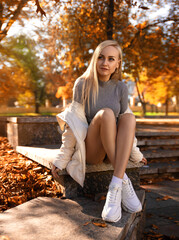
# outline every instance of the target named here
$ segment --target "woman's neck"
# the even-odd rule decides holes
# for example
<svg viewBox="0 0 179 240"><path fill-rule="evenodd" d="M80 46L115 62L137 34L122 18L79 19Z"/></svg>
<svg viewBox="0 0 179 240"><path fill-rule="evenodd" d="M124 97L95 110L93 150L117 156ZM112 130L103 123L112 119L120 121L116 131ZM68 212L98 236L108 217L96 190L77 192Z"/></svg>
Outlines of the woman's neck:
<svg viewBox="0 0 179 240"><path fill-rule="evenodd" d="M111 79L107 76L106 78L105 76L103 77L98 76L98 79L103 82L106 82L110 80Z"/></svg>

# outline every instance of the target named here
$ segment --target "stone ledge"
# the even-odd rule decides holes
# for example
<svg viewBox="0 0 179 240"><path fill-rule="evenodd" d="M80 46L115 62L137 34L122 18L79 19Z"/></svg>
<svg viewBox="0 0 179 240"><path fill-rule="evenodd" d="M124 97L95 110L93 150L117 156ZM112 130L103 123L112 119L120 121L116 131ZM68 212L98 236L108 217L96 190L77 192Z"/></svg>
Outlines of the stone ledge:
<svg viewBox="0 0 179 240"><path fill-rule="evenodd" d="M153 149L155 150L150 150L142 151L143 155L144 153L145 158L149 159L153 159L168 158L176 157L176 159L179 155L179 150L165 150Z"/></svg>
<svg viewBox="0 0 179 240"><path fill-rule="evenodd" d="M137 125L138 124L140 124L145 125L143 124L150 125L179 125L179 118L169 118L169 117L168 115L168 119L164 118L136 118Z"/></svg>
<svg viewBox="0 0 179 240"><path fill-rule="evenodd" d="M139 213L135 213L131 214L123 211L122 219L116 223L107 223L107 227L104 228L93 225L92 220L101 218L101 212L105 201L95 202L89 199L84 198L80 198L73 200L66 199L66 200L43 197L39 197L16 207L6 211L0 214L0 235L6 235L12 240L32 240L36 239L41 240L56 240L60 239L67 240L71 239L80 240L103 240L116 239L120 240L125 239L126 235L131 230L130 226L134 225L138 228L143 224L135 220L140 218L141 220L144 215L144 210ZM137 191L137 192L137 193L144 207L145 194L144 190ZM136 236L138 232L134 232Z"/></svg>
<svg viewBox="0 0 179 240"><path fill-rule="evenodd" d="M54 117L52 116L42 116L38 117L36 116L34 117L7 117L7 122L12 123L21 123L19 124L28 123L41 123L39 124L46 123L44 124L49 123L57 123L57 120L55 116Z"/></svg>
<svg viewBox="0 0 179 240"><path fill-rule="evenodd" d="M178 173L179 171L179 161L175 161L177 162L166 162L154 163L150 163L146 166L141 167L139 171L140 176L149 174L153 174L168 173Z"/></svg>
<svg viewBox="0 0 179 240"><path fill-rule="evenodd" d="M179 145L179 139L163 139L151 140L147 139L149 140L143 139L145 140L139 140L138 142L138 146L170 146L175 145L173 146Z"/></svg>
<svg viewBox="0 0 179 240"><path fill-rule="evenodd" d="M137 131L136 133L136 137L149 137L164 136L168 137L171 136L169 137L174 136L179 136L179 132L170 131L166 132L165 130L165 132L159 131L152 131L154 132L150 131L152 132L146 131L147 132L141 131Z"/></svg>
<svg viewBox="0 0 179 240"><path fill-rule="evenodd" d="M83 188L69 176L66 170L59 170L58 173L59 176L58 181L56 184L65 197L69 198L73 198L78 196L91 195L96 197L96 194L106 193L113 174L113 168L111 164L103 162L102 164L94 165L86 165L86 172L84 186ZM50 146L45 146L37 147L30 147L20 146L16 147L16 151L39 163L47 168L51 169L51 164L58 154L59 149L60 145L56 146L54 145ZM133 162L129 161L126 171L132 182L135 189L139 189L140 185L139 172L139 167L144 165L141 163L134 164Z"/></svg>
<svg viewBox="0 0 179 240"><path fill-rule="evenodd" d="M59 151L60 145L45 145L41 146L17 146L16 149L17 152L20 153L33 160L50 169L51 169L51 165L50 165L55 157L57 156ZM87 165L86 168L86 172L89 173L94 172L109 171L114 169L110 163L101 163L103 164L93 165ZM130 161L129 160L127 167L128 168L138 168L142 166L144 165L141 163L134 163ZM64 170L59 170L59 175L67 175L67 172Z"/></svg>

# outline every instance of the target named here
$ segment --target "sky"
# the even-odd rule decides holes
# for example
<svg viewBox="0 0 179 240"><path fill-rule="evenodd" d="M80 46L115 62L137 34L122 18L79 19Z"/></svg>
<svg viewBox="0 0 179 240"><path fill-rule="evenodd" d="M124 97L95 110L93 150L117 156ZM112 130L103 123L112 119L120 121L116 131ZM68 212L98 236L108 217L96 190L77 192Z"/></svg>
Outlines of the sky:
<svg viewBox="0 0 179 240"><path fill-rule="evenodd" d="M42 21L38 13L37 18L33 18L29 21L30 20L25 20L25 27L20 26L17 22L14 23L8 32L8 37L17 35L24 34L34 39L35 40L37 40L37 36L34 32L34 30L43 26L44 26L45 20L45 18L44 17ZM148 15L146 11L146 19L149 18L150 20L154 20L161 16L163 17L167 16L169 11L170 7L169 5L164 5L166 6L161 8L157 10L156 10L151 13L150 9ZM131 19L132 24L137 24L136 21ZM150 17L148 16L149 14L150 16ZM135 9L134 10L135 12Z"/></svg>

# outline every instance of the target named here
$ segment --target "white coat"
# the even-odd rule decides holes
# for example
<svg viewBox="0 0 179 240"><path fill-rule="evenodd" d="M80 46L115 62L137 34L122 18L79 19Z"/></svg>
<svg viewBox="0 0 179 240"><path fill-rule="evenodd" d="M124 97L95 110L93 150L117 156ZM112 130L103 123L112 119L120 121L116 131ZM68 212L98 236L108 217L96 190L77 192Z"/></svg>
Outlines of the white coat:
<svg viewBox="0 0 179 240"><path fill-rule="evenodd" d="M69 107L68 107L61 113L56 116L61 130L63 132L62 137L62 145L60 149L57 157L53 160L53 164L58 168L62 170L62 169L66 168L67 171L72 178L76 181L83 187L84 182L85 178L86 160L85 143L86 133L87 135L88 124L86 119L84 110L83 105L75 101L73 101ZM135 137L129 161L139 162L143 159L143 155L137 146L137 140ZM64 137L65 143L63 143L63 134L65 134L65 127L66 123L70 129L67 127L66 132L67 130L69 136L65 138ZM132 113L132 111L128 108L125 113Z"/></svg>

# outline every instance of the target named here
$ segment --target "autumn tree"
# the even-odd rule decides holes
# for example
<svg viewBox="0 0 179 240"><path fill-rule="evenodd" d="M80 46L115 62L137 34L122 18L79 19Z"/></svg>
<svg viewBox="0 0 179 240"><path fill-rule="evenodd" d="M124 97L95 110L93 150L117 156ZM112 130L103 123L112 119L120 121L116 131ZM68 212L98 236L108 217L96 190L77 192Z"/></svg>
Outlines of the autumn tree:
<svg viewBox="0 0 179 240"><path fill-rule="evenodd" d="M10 66L13 58L13 63L16 67L17 68L22 69L24 76L26 80L23 84L24 84L25 92L28 96L32 95L33 97L33 102L35 106L35 112L38 113L40 104L42 104L44 99L45 89L45 83L42 68L42 66L40 66L40 61L36 54L35 45L34 41L28 39L24 36L20 36L17 38L12 38L7 41L3 53L7 55L7 59L6 61L10 60L9 62ZM22 98L22 92L21 94L21 100ZM18 80L21 81L21 79Z"/></svg>
<svg viewBox="0 0 179 240"><path fill-rule="evenodd" d="M44 66L49 77L49 92L57 82L64 86L69 82L73 82L86 68L93 52L98 43L106 39L115 39L119 42L123 49L124 63L124 71L132 75L138 85L141 80L141 73L147 68L148 80L146 77L146 87L149 78L153 79L161 74L164 74L163 69L167 74L167 64L171 64L169 52L175 51L175 46L172 51L171 45L176 43L176 33L177 19L176 9L178 4L176 0L167 0L163 1L157 0L153 0L144 4L143 1L111 0L99 0L95 1L77 0L61 2L60 0L61 5L55 5L56 8L50 7L46 3L44 9L48 16L52 15L53 10L56 13L54 18L49 17L49 22L47 28L42 21L43 28L43 32L39 29L39 38L42 50L44 47ZM170 5L170 10L167 16L154 19L150 19L149 15L166 5ZM146 103L144 98L140 97L144 107ZM176 64L172 60L173 68ZM139 96L143 95L139 91Z"/></svg>
<svg viewBox="0 0 179 240"><path fill-rule="evenodd" d="M6 36L9 30L14 23L15 22L18 20L22 22L22 18L24 17L28 17L26 13L27 12L23 12L23 8L29 3L29 8L31 8L34 17L39 11L41 16L45 16L46 14L41 5L51 5L50 1L48 0L49 1L41 0L39 4L39 0L0 0L0 41L2 41ZM56 4L60 2L59 0L53 0L55 1L51 1L52 2Z"/></svg>
<svg viewBox="0 0 179 240"><path fill-rule="evenodd" d="M139 98L142 104L144 115L147 102L145 101L144 92L141 92L141 73L147 68L149 76L145 78L145 81L142 81L145 86L145 93L147 90L147 86L148 77L152 79L149 75L156 73L156 69L158 69L158 76L162 73L164 64L163 63L165 58L168 65L170 60L166 59L167 51L170 51L165 39L167 34L167 41L171 41L171 29L164 30L173 24L173 30L175 30L177 22L175 5L177 1L151 1L144 6L142 2L120 0L122 1L108 0L103 1L99 0L94 2L82 0L70 2L62 6L62 14L58 18L59 25L56 21L54 27L57 38L54 45L59 53L56 55L59 60L58 65L65 80L65 82L71 81L73 82L86 68L93 52L98 43L106 39L115 39L119 42L123 49L124 63L124 71L133 75L138 90ZM165 6L165 4L170 4L171 9L166 17L160 17L154 20L149 18L149 15L153 12Z"/></svg>

